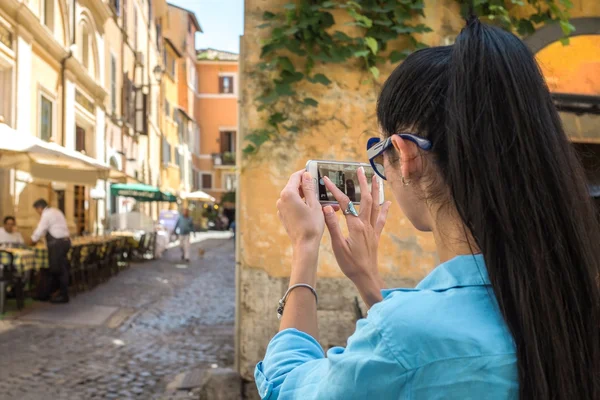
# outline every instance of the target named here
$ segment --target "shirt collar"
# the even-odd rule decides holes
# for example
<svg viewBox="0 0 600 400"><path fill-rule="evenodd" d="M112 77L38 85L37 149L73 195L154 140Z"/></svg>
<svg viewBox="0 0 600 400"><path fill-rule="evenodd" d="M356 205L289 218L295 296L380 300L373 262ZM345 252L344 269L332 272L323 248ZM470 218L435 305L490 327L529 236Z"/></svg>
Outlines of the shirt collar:
<svg viewBox="0 0 600 400"><path fill-rule="evenodd" d="M456 287L475 286L482 286L491 285L482 253L475 255L461 255L439 265L432 271L416 286L415 290L444 290ZM390 290L382 290L382 294L384 298L396 290L392 289Z"/></svg>

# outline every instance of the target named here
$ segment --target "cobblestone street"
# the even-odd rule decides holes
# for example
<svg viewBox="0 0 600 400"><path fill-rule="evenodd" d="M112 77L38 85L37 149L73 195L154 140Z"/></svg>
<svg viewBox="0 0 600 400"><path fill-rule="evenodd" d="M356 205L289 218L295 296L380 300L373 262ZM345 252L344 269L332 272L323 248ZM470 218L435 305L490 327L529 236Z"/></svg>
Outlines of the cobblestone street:
<svg viewBox="0 0 600 400"><path fill-rule="evenodd" d="M180 248L169 249L161 260L133 264L126 270L90 291L74 297L69 305L38 304L29 314L25 313L15 320L0 322L0 356L3 360L0 372L0 400L81 399L99 398L120 399L165 399L165 387L177 374L198 368L230 367L233 362L233 351L235 285L234 272L235 265L233 239L208 239L192 246L192 260L188 266L180 264ZM110 312L105 320L93 326L34 320L31 315L51 307L72 307L74 313L89 313L90 319L96 311ZM204 256L199 254L200 247L205 250Z"/></svg>

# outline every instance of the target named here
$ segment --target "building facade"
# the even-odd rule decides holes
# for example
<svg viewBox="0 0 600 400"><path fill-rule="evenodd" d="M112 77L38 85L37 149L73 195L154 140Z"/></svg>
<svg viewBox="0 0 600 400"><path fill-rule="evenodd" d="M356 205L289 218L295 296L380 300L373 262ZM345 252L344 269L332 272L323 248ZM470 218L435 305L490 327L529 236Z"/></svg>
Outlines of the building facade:
<svg viewBox="0 0 600 400"><path fill-rule="evenodd" d="M103 161L105 157L105 102L107 95L105 84L105 41L104 25L111 15L107 3L99 2L52 0L8 0L0 3L0 57L1 95L3 99L0 108L6 124L24 134L28 134ZM103 206L91 200L92 191L103 187L79 185L35 179L30 175L16 170L3 170L1 185L11 189L4 193L0 208L0 213L16 215L23 233L29 233L38 221L30 205L38 198L43 197L64 211L71 230L76 233L96 230L103 215Z"/></svg>
<svg viewBox="0 0 600 400"><path fill-rule="evenodd" d="M181 55L175 62L177 94L177 102L172 104L173 108L173 118L178 128L178 144L173 150L176 163L179 167L181 179L180 192L183 196L197 188L193 165L194 159L198 156L199 150L198 126L194 116L196 95L198 84L198 77L195 62L196 55L195 44L195 37L198 32L202 32L200 25L193 12L174 5L168 4L168 26L164 27L163 33L165 38L169 40L173 48Z"/></svg>
<svg viewBox="0 0 600 400"><path fill-rule="evenodd" d="M237 187L236 164L238 120L238 104L239 82L238 68L239 58L238 54L211 49L198 50L197 58L198 78L199 86L196 113L200 134L200 156L197 164L200 189L215 197L219 203L223 203L226 216L233 222L235 215L235 203L233 194ZM229 198L223 198L226 193L230 193Z"/></svg>
<svg viewBox="0 0 600 400"><path fill-rule="evenodd" d="M132 210L135 201L125 198L111 198L110 185L114 183L141 183L163 188L163 178L171 190L178 191L181 187L181 176L163 177L161 170L164 135L171 135L162 118L165 96L171 96L174 105L179 106L179 88L163 81L165 71L163 27L169 24L168 6L165 0L7 0L0 2L0 119L20 134L33 136L86 155L111 168L110 179L82 184L39 179L27 173L12 169L0 169L0 187L5 188L0 195L0 215L16 215L21 232L27 235L34 229L39 218L32 208L33 201L43 197L64 212L73 234L104 232L109 214ZM138 204L139 210L156 219L160 209L169 205L159 203ZM196 23L187 50L195 44L193 36L200 26L191 14ZM191 154L186 158L191 181ZM188 114L193 114L193 104L187 107Z"/></svg>

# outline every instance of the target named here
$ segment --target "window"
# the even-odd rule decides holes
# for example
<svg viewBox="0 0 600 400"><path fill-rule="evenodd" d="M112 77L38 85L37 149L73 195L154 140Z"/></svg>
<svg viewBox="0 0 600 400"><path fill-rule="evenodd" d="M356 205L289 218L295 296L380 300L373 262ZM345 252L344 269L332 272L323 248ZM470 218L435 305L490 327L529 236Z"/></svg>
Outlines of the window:
<svg viewBox="0 0 600 400"><path fill-rule="evenodd" d="M234 174L224 174L223 177L223 189L224 189L229 192L236 190L237 186L237 182L236 175Z"/></svg>
<svg viewBox="0 0 600 400"><path fill-rule="evenodd" d="M12 107L13 93L12 88L13 68L3 68L0 64L0 93L4 94L0 98L0 117L4 117L4 123L10 126L12 125Z"/></svg>
<svg viewBox="0 0 600 400"><path fill-rule="evenodd" d="M41 0L41 20L42 24L49 28L52 32L54 29L54 0Z"/></svg>
<svg viewBox="0 0 600 400"><path fill-rule="evenodd" d="M85 232L86 226L86 216L87 212L86 207L86 190L85 186L74 186L74 219L76 224L77 234L81 235Z"/></svg>
<svg viewBox="0 0 600 400"><path fill-rule="evenodd" d="M169 101L165 100L165 114L167 117L171 117L171 107Z"/></svg>
<svg viewBox="0 0 600 400"><path fill-rule="evenodd" d="M89 34L87 24L86 26L85 24L81 26L82 37L81 35L81 60L83 65L87 70L89 67Z"/></svg>
<svg viewBox="0 0 600 400"><path fill-rule="evenodd" d="M234 77L232 76L220 76L219 79L219 93L224 94L233 94L234 92Z"/></svg>
<svg viewBox="0 0 600 400"><path fill-rule="evenodd" d="M86 133L85 129L79 126L76 126L76 142L75 147L76 151L83 152L87 151L86 150L85 141L86 143Z"/></svg>
<svg viewBox="0 0 600 400"><path fill-rule="evenodd" d="M45 96L41 94L40 107L40 131L39 136L42 140L46 141L50 141L53 135L53 105L52 101Z"/></svg>
<svg viewBox="0 0 600 400"><path fill-rule="evenodd" d="M180 150L177 146L177 148L175 148L175 164L179 167L181 168L181 157Z"/></svg>
<svg viewBox="0 0 600 400"><path fill-rule="evenodd" d="M162 161L164 165L168 165L171 161L171 146L167 140L163 136L162 145Z"/></svg>
<svg viewBox="0 0 600 400"><path fill-rule="evenodd" d="M111 106L112 114L116 114L117 104L117 96L116 69L117 69L116 64L116 60L115 56L111 54Z"/></svg>
<svg viewBox="0 0 600 400"><path fill-rule="evenodd" d="M191 34L193 31L192 23L190 19L188 22L188 32Z"/></svg>
<svg viewBox="0 0 600 400"><path fill-rule="evenodd" d="M220 145L221 153L234 152L235 152L235 140L236 132L232 131L221 131L220 134Z"/></svg>
<svg viewBox="0 0 600 400"><path fill-rule="evenodd" d="M212 174L203 173L202 176L202 189L211 189L212 187Z"/></svg>

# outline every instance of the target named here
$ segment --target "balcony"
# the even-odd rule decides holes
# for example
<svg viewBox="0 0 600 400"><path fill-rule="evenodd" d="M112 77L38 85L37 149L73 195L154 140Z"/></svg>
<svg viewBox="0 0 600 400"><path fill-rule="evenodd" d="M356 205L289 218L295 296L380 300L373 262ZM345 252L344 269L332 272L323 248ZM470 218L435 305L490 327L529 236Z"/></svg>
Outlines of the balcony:
<svg viewBox="0 0 600 400"><path fill-rule="evenodd" d="M213 154L213 162L215 166L234 166L236 163L236 153L234 152L224 152L222 153L217 153Z"/></svg>

